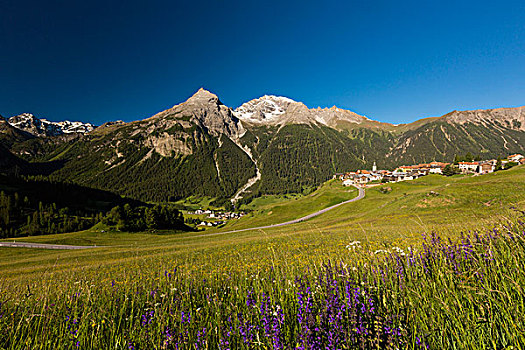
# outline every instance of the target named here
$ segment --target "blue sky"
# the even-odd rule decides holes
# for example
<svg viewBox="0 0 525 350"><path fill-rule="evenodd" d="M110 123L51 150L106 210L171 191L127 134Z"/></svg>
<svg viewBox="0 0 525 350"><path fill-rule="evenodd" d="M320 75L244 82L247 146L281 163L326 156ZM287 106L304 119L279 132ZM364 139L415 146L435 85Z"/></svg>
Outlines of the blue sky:
<svg viewBox="0 0 525 350"><path fill-rule="evenodd" d="M22 1L0 2L0 114L6 117L26 112L53 120L79 120L97 123L120 119L127 121L143 119L183 101L201 87L216 93L224 104L232 107L265 94L283 95L305 103L308 107L338 107L352 110L376 120L395 123L408 122L424 117L442 115L453 110L525 105L525 3L521 1L282 1L199 1Z"/></svg>

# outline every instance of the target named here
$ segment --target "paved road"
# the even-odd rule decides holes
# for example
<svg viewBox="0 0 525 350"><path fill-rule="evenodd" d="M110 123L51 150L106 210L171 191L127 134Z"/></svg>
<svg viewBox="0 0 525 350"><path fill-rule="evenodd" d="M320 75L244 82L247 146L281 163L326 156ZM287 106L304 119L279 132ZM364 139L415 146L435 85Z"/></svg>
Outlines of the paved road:
<svg viewBox="0 0 525 350"><path fill-rule="evenodd" d="M317 216L333 209L342 205L349 203L354 202L361 199L365 197L365 191L362 187L355 186L359 192L357 197L337 204L326 208L316 212L300 218L282 223L270 225L251 228L241 229L221 232L199 235L193 237L204 237L211 236L220 235L232 233L255 230L272 228L284 226L301 222Z"/></svg>
<svg viewBox="0 0 525 350"><path fill-rule="evenodd" d="M37 243L15 242L0 242L0 247L5 247L28 248L38 248L43 249L72 250L79 249L100 248L95 246L86 246L64 245L47 244Z"/></svg>
<svg viewBox="0 0 525 350"><path fill-rule="evenodd" d="M279 227L293 224L301 222L317 216L345 204L357 201L365 197L365 190L359 187L355 186L359 191L358 196L354 198L329 207L297 219L282 223L258 227L234 230L201 235L193 236L194 237L203 237L227 234L232 233L255 230L265 229ZM97 246L84 246L62 245L34 243L18 242L0 242L0 247L34 248L47 249L82 249L97 248Z"/></svg>

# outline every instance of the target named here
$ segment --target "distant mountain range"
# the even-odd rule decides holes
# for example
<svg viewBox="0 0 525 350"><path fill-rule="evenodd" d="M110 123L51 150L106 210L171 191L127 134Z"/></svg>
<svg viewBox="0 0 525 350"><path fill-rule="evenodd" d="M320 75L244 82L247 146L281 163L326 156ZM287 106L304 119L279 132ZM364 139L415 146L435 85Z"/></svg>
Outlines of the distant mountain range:
<svg viewBox="0 0 525 350"><path fill-rule="evenodd" d="M54 122L44 119L40 119L29 113L24 113L19 115L11 117L7 121L10 125L18 129L26 132L35 136L42 137L57 136L65 134L71 134L76 133L85 134L95 129L95 125L89 123L65 121L59 122Z"/></svg>
<svg viewBox="0 0 525 350"><path fill-rule="evenodd" d="M30 169L35 162L52 164L46 168L52 179L73 181L80 184L108 190L142 200L162 201L179 199L194 195L216 197L219 204L232 199L236 201L268 193L307 192L337 172L371 167L374 161L381 168L391 168L398 165L434 161L451 161L456 154L478 154L485 158L525 152L525 118L524 107L468 111L454 111L441 117L421 119L413 123L396 125L378 122L350 111L335 107L310 109L302 103L284 97L266 96L247 102L235 109L225 106L217 96L202 88L185 102L146 119L129 123L111 122L96 128L92 125L78 122L47 122L27 113L0 122L0 144L12 152L10 156L3 156L5 165L22 161L11 156L22 158Z"/></svg>

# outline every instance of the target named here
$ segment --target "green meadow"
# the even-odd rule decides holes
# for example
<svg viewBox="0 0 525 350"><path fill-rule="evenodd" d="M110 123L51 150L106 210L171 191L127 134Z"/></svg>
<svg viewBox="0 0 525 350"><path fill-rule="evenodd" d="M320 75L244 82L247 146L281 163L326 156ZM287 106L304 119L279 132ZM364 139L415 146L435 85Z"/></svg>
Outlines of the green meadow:
<svg viewBox="0 0 525 350"><path fill-rule="evenodd" d="M31 279L31 275L21 274L13 267L22 266L35 270L84 268L93 264L97 266L121 264L123 259L135 260L140 259L167 258L182 265L202 258L199 266L218 264L217 257L231 254L242 260L251 257L256 259L261 248L267 254L267 246L281 246L279 256L285 257L308 256L314 252L321 260L339 251L349 242L357 240L367 243L371 249L392 246L406 246L419 243L422 235L434 232L453 237L468 230L481 229L516 215L516 209L525 209L525 167L519 167L509 170L481 176L461 176L447 177L431 175L416 180L367 188L365 199L339 207L307 221L287 226L219 235L212 234L282 222L298 218L356 196L358 191L352 187L343 187L338 179L329 181L312 194L293 198L286 201L263 198L259 200L261 204L240 220L232 220L222 228L190 233L172 233L168 232L146 233L103 232L98 228L82 232L11 239L28 242L98 246L100 248L80 251L57 251L32 249L0 248L0 263L4 267L1 274ZM35 263L40 257L51 264ZM311 252L307 250L317 246L322 247Z"/></svg>
<svg viewBox="0 0 525 350"><path fill-rule="evenodd" d="M97 245L92 249L67 251L13 248L0 248L0 326L9 331L0 336L0 349L33 348L176 348L327 348L332 340L341 348L499 348L523 346L522 301L516 292L525 288L520 262L525 255L522 224L525 207L525 167L519 167L482 176L427 176L413 181L369 187L364 199L344 205L304 222L282 227L226 233L233 230L272 224L297 218L357 196L357 189L344 187L336 180L329 181L310 195L290 198L262 197L250 205L250 214L219 229L185 233L158 232L148 233L102 232L98 229L66 234L21 238L16 240L31 242L84 245ZM341 339L330 339L336 325L322 297L340 293L339 302L347 302L340 323L348 328ZM343 290L363 284L360 298L371 299L376 313L351 309L351 299ZM320 293L312 296L312 304L318 315L307 323L300 322L302 295L312 288ZM472 259L452 260L448 254L462 257L467 245ZM252 295L259 311L246 309L248 295ZM248 317L253 327L248 338L243 335ZM319 347L306 338L314 332L319 339ZM319 280L334 275L333 287ZM181 312L193 314L191 323L181 317ZM419 254L412 263L405 260L409 253ZM360 325L347 323L358 318L368 321ZM264 323L270 319L275 330L267 330ZM499 235L495 239L489 234L495 226ZM361 326L370 334L355 333ZM277 309L263 311L263 304ZM330 320L323 321L320 315L330 315ZM441 241L429 241L435 234ZM473 321L473 326L466 325L463 320ZM475 239L474 233L486 238Z"/></svg>

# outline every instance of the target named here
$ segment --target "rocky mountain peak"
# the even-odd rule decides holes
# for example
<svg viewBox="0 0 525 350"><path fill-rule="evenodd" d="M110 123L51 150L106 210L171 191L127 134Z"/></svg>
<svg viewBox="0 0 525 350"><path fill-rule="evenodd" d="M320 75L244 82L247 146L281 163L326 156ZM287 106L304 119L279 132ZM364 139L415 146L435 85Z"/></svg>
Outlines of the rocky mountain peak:
<svg viewBox="0 0 525 350"><path fill-rule="evenodd" d="M353 112L342 109L335 106L328 108L321 108L319 107L311 109L304 104L285 97L266 95L243 104L233 112L240 120L255 124L279 125L292 124L318 124L335 127L341 122L347 122L355 124L360 124L368 120L368 119Z"/></svg>
<svg viewBox="0 0 525 350"><path fill-rule="evenodd" d="M198 126L214 136L226 135L232 139L236 139L243 135L245 131L242 125L233 113L232 109L226 106L219 100L218 96L202 88L197 91L188 100L171 108L161 112L139 123L143 127L150 132L154 132L157 130L170 130L174 128L190 129L194 125ZM167 133L165 137L172 138ZM199 137L197 134L192 137Z"/></svg>
<svg viewBox="0 0 525 350"><path fill-rule="evenodd" d="M211 103L218 104L222 104L219 99L218 96L203 88L200 88L197 92L192 95L186 102L186 103L197 104L207 104Z"/></svg>
<svg viewBox="0 0 525 350"><path fill-rule="evenodd" d="M280 116L286 113L291 104L299 104L299 103L286 97L270 95L265 95L261 97L254 99L243 104L234 110L234 114L240 119L248 122L257 123L267 123L274 124L280 121Z"/></svg>

